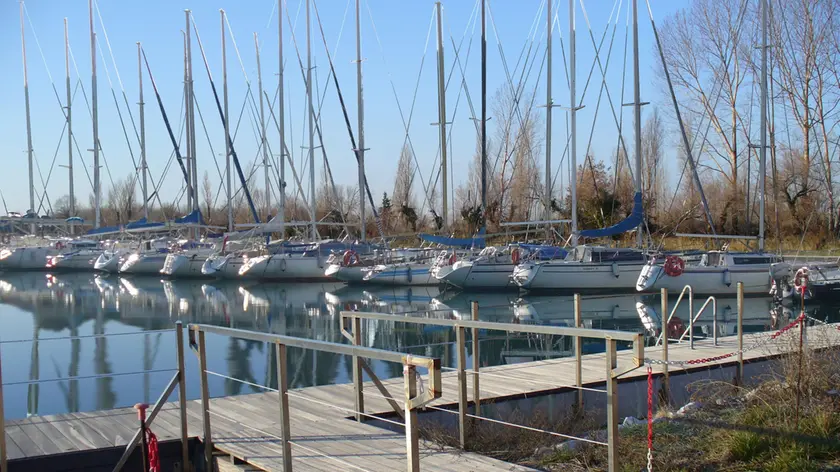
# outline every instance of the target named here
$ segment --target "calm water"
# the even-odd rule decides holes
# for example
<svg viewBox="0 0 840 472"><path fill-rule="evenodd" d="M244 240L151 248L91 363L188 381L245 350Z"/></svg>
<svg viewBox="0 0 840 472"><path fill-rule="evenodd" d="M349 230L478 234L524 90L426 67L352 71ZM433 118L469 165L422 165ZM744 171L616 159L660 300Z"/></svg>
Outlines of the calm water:
<svg viewBox="0 0 840 472"><path fill-rule="evenodd" d="M574 324L571 296L534 296L498 293L488 294L442 292L436 288L358 288L335 284L275 284L209 281L164 281L154 278L99 277L88 274L0 273L0 341L6 418L131 406L140 401L153 403L171 378L176 364L175 332L155 332L173 327L176 321L211 324L344 343L339 326L339 312L344 309L395 313L416 312L423 316L468 318L471 300L479 301L483 320L561 325ZM276 387L274 350L266 344L216 336L207 336L208 370L253 383ZM369 321L364 326L365 345L443 358L444 365L454 366L454 333L443 328ZM659 298L632 295L605 297L583 297L582 310L586 327L628 330L640 330L659 316ZM568 355L572 347L571 338L481 333L481 365L495 365ZM289 348L288 357L289 379L291 388L347 382L352 378L349 357ZM792 315L792 310L773 306L770 298L747 298L745 305L747 331L769 330L783 325ZM259 388L219 377L209 377L212 396L259 392ZM718 300L718 321L720 333L733 334L736 328L736 300L723 298ZM199 394L196 357L187 349L188 397L197 398ZM401 376L401 365L375 362L374 368L381 377ZM829 306L808 307L813 316L837 320L840 309ZM701 317L698 336L711 332L711 312ZM104 338L65 339L100 334L136 333ZM585 352L603 350L603 343L585 343ZM685 303L676 316L687 321L689 309Z"/></svg>

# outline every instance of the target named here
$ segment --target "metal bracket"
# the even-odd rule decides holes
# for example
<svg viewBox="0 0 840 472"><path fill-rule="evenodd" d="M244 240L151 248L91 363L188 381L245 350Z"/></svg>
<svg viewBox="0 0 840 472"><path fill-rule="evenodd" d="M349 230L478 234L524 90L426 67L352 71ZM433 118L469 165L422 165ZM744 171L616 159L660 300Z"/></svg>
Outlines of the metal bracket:
<svg viewBox="0 0 840 472"><path fill-rule="evenodd" d="M623 103L622 106L633 106L637 105L633 102L629 103ZM650 104L650 102L641 102L640 101L639 106L645 106Z"/></svg>
<svg viewBox="0 0 840 472"><path fill-rule="evenodd" d="M195 330L190 326L187 327L188 337L188 343L191 350L194 354L198 355L198 347L197 342L195 338Z"/></svg>

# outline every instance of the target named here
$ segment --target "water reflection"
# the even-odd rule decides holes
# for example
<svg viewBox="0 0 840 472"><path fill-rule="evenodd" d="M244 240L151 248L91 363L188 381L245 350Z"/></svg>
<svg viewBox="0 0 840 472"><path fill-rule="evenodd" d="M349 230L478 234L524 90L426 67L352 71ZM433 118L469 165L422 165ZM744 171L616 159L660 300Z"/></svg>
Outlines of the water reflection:
<svg viewBox="0 0 840 472"><path fill-rule="evenodd" d="M17 418L29 415L96 410L154 401L169 381L175 362L174 333L158 331L172 328L176 321L211 324L344 343L338 322L341 310L374 311L456 319L470 319L472 301L479 301L481 320L574 326L574 305L572 296L523 296L513 293L483 293L443 292L433 287L354 287L337 284L282 284L228 281L161 280L154 278L99 277L86 274L0 273L0 327L7 417ZM210 377L211 395L231 395L263 391L257 385L277 387L275 349L264 343L208 335L208 369L222 375ZM447 328L370 320L363 321L363 343L368 346L439 357L446 366L455 366L454 332ZM584 327L657 332L662 322L659 298L630 295L582 298L581 309ZM480 333L480 364L484 366L569 355L573 347L572 338L485 332ZM287 351L290 387L294 388L350 381L351 358L291 348ZM745 326L748 331L775 329L793 319L795 309L772 305L770 299L752 298L745 299ZM737 320L736 299L718 299L718 330L721 335L734 334ZM187 355L188 397L198 397L197 365L193 355ZM371 367L382 377L401 376L401 365L374 362ZM815 305L808 308L811 315L823 319L837 319L837 307ZM695 333L699 337L711 335L711 310L700 317ZM675 318L687 323L689 308L685 301L675 312ZM603 342L584 342L585 353L603 350ZM103 334L138 333L131 336L89 337ZM246 385L224 376L248 381Z"/></svg>

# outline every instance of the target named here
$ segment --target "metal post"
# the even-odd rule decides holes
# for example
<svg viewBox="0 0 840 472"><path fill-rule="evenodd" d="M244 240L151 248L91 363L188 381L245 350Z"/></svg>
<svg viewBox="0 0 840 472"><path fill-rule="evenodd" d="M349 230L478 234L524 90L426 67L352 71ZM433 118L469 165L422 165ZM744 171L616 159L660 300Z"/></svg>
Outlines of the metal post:
<svg viewBox="0 0 840 472"><path fill-rule="evenodd" d="M447 152L446 117L446 105L444 71L444 54L442 26L442 7L441 2L436 2L437 28L437 65L438 87L438 107L439 115L438 119L439 131L439 141L441 156L442 198L442 207L443 229L448 228L448 185Z"/></svg>
<svg viewBox="0 0 840 472"><path fill-rule="evenodd" d="M146 422L146 410L149 406L147 404L137 403L134 407L137 411L138 417L140 424L140 431L142 450L141 448L142 465L143 463L142 470L145 472L149 472L149 453L146 430L147 429Z"/></svg>
<svg viewBox="0 0 840 472"><path fill-rule="evenodd" d="M417 388L416 375L416 367L412 365L404 365L405 401L405 418L407 469L408 472L420 472L419 447L419 434L417 420L417 410L411 406L411 399L415 397Z"/></svg>
<svg viewBox="0 0 840 472"><path fill-rule="evenodd" d="M633 26L633 46L634 92L634 115L635 137L635 193L642 193L642 165L641 126L641 113L640 84L639 57L639 34L638 29L637 0L633 0L632 6ZM636 230L637 240L637 246L642 248L644 235L641 227ZM652 183L648 182L649 187Z"/></svg>
<svg viewBox="0 0 840 472"><path fill-rule="evenodd" d="M73 147L72 116L71 112L72 106L72 97L70 73L69 36L67 18L64 19L65 35L65 58L66 80L66 116L68 143L68 188L70 201L69 205L70 217L76 216L73 165ZM71 225L70 230L71 235L75 233L75 228Z"/></svg>
<svg viewBox="0 0 840 472"><path fill-rule="evenodd" d="M283 472L292 472L292 466L290 422L289 403L288 397L287 358L286 345L276 342L277 372L280 409L281 435L281 441L283 461Z"/></svg>
<svg viewBox="0 0 840 472"><path fill-rule="evenodd" d="M306 82L307 106L308 123L309 149L308 154L310 169L310 218L311 232L310 236L313 241L317 239L316 218L315 166L314 141L314 107L312 97L312 76L311 53L311 37L310 0L306 0L306 41L307 59Z"/></svg>
<svg viewBox="0 0 840 472"><path fill-rule="evenodd" d="M582 387L582 338L579 336L575 336L574 341L575 363L575 385L578 387ZM574 294L574 308L575 328L583 328L581 310L581 299L580 294ZM579 388L577 394L577 403L578 413L582 413L584 404L583 391Z"/></svg>
<svg viewBox="0 0 840 472"><path fill-rule="evenodd" d="M6 435L5 422L4 401L2 375L2 360L0 360L0 472L8 472L7 463L7 456Z"/></svg>
<svg viewBox="0 0 840 472"><path fill-rule="evenodd" d="M363 92L362 69L361 42L360 15L360 0L356 0L355 4L356 12L356 41L357 63L357 96L358 118L358 164L360 229L361 241L365 241L366 237L365 186L366 182L365 167L364 158L365 158L364 129L364 109Z"/></svg>
<svg viewBox="0 0 840 472"><path fill-rule="evenodd" d="M187 184L192 187L193 201L193 205L191 210L195 211L200 209L198 192L198 179L196 135L195 128L195 100L192 61L190 24L191 14L191 10L185 10L187 22L186 24L187 54L188 90L187 101L189 113L189 117L188 140L190 144L191 156L191 181ZM199 239L199 228L194 228L194 235L195 239Z"/></svg>
<svg viewBox="0 0 840 472"><path fill-rule="evenodd" d="M618 403L618 388L617 379L614 373L617 363L617 344L615 340L611 339L606 339L606 362L607 404L607 426L608 448L608 471L613 472L618 471L618 465L619 461L617 448L618 446L618 424L619 420Z"/></svg>
<svg viewBox="0 0 840 472"><path fill-rule="evenodd" d="M551 153L552 121L552 33L553 29L552 12L551 8L553 1L549 0L546 4L546 26L547 30L546 55L546 115L545 122L546 126L545 147L545 191L543 204L544 206L544 217L545 221L551 221L551 188L552 190ZM550 223L546 223L546 238L550 238ZM570 106L574 107L574 103Z"/></svg>
<svg viewBox="0 0 840 472"><path fill-rule="evenodd" d="M661 317L662 341L663 381L664 403L670 403L670 376L668 363L669 357L668 351L669 347L668 326L668 316L669 312L668 301L668 292L667 288L661 288Z"/></svg>
<svg viewBox="0 0 840 472"><path fill-rule="evenodd" d="M147 173L146 152L145 129L145 119L143 91L143 77L141 57L142 53L142 47L140 42L137 42L138 58L138 71L139 93L139 139L141 162L141 171L142 177L141 181L142 189L144 218L148 218L148 194Z"/></svg>
<svg viewBox="0 0 840 472"><path fill-rule="evenodd" d="M191 186L192 172L191 168L192 164L192 144L190 138L190 113L188 63L188 53L187 55L189 28L189 13L185 11L187 18L187 29L183 33L183 44L184 48L183 57L183 73L184 77L183 81L184 105L184 115L185 133L184 146L185 150L184 157L186 172L187 191L186 192L188 213L193 207L193 203L194 195L190 188Z"/></svg>
<svg viewBox="0 0 840 472"><path fill-rule="evenodd" d="M228 107L228 95L227 78L226 55L225 20L225 11L220 9L221 23L221 41L222 57L223 79L223 90L224 112L225 118L224 123L226 166L226 180L228 211L228 231L233 233L234 229L233 194L232 183L230 127L230 117Z"/></svg>
<svg viewBox="0 0 840 472"><path fill-rule="evenodd" d="M94 22L93 7L93 0L89 0L90 31L91 53L91 66L92 74L91 99L93 139L94 193L95 217L95 228L101 227L101 185L100 176L99 153L98 118L98 109L96 63L96 38Z"/></svg>
<svg viewBox="0 0 840 472"><path fill-rule="evenodd" d="M767 42L768 26L768 4L767 0L761 0L761 5L762 25L761 32L762 36L761 55L761 86L760 109L760 148L759 171L759 229L758 250L763 252L765 244L765 190L767 135L767 85L768 81L767 62L767 48L769 47Z"/></svg>
<svg viewBox="0 0 840 472"><path fill-rule="evenodd" d="M713 304L713 342L714 346L718 346L718 340L717 317L717 303L715 297L711 297Z"/></svg>
<svg viewBox="0 0 840 472"><path fill-rule="evenodd" d="M571 198L571 238L570 242L573 247L577 245L578 239L577 232L578 228L577 223L577 178L576 174L577 170L576 137L576 113L577 109L576 86L576 45L575 22L575 0L569 0L569 26L570 30L569 39L570 57L569 55L570 93L570 168L571 170L569 179Z"/></svg>
<svg viewBox="0 0 840 472"><path fill-rule="evenodd" d="M466 373L465 333L465 328L458 326L456 328L456 337L457 351L456 355L457 363L458 389L458 412L459 440L461 449L465 449L466 433L466 418L468 403L467 396Z"/></svg>
<svg viewBox="0 0 840 472"><path fill-rule="evenodd" d="M481 132L481 185L482 213L485 225L487 220L487 148L486 127L487 123L486 106L486 80L487 76L486 59L487 54L486 27L486 4L487 0L481 0Z"/></svg>
<svg viewBox="0 0 840 472"><path fill-rule="evenodd" d="M198 334L198 349L200 376L201 397L203 418L203 438L205 458L205 467L212 470L213 464L213 451L210 418L210 402L207 372L207 363L205 343L205 333L199 329Z"/></svg>
<svg viewBox="0 0 840 472"><path fill-rule="evenodd" d="M694 322L693 324L695 314L694 311L694 299L693 288L689 295L689 329L690 349L694 350L694 339L693 335L694 329Z"/></svg>
<svg viewBox="0 0 840 472"><path fill-rule="evenodd" d="M28 79L24 27L24 4L22 0L20 1L20 9L21 39L22 48L24 85L27 139L27 147L29 182L29 204L31 210L36 211L35 204L34 178L33 155L29 98ZM33 224L31 229L34 234L35 228ZM91 26L92 24L92 12L91 14Z"/></svg>
<svg viewBox="0 0 840 472"><path fill-rule="evenodd" d="M472 358L473 380L473 388L474 416L480 416L480 383L479 379L480 361L479 350L480 346L479 341L479 332L478 328L472 328ZM475 321L479 321L479 303L473 300L471 308L472 320Z"/></svg>
<svg viewBox="0 0 840 472"><path fill-rule="evenodd" d="M285 238L285 158L286 154L285 137L284 81L283 36L283 0L277 0L278 18L278 52L279 56L278 69L279 76L278 93L278 122L280 145L280 153L278 165L280 166L279 199L279 205L277 219L279 221L281 238Z"/></svg>
<svg viewBox="0 0 840 472"><path fill-rule="evenodd" d="M362 366L363 359L354 354L352 362L352 368L354 389L355 409L356 411L355 416L357 421L363 421L364 405L363 379ZM351 318L352 328L353 344L357 346L361 346L361 319L357 317Z"/></svg>
<svg viewBox="0 0 840 472"><path fill-rule="evenodd" d="M182 471L186 471L191 470L189 458L189 454L187 410L186 385L186 378L183 337L183 325L181 321L177 321L176 326L177 357L179 376L179 401L181 432L182 460Z"/></svg>
<svg viewBox="0 0 840 472"><path fill-rule="evenodd" d="M258 34L254 31L254 38L255 46L259 97L260 95L260 105L259 109L260 115L260 120L261 144L263 160L265 187L265 198L264 202L266 211L265 221L270 221L271 205L270 163L269 158L267 144L266 124L264 110L264 103L262 79Z"/></svg>
<svg viewBox="0 0 840 472"><path fill-rule="evenodd" d="M744 297L743 282L737 282L737 330L738 352L737 358L738 360L738 365L736 377L736 384L741 385L743 381L744 370L743 353L743 325Z"/></svg>

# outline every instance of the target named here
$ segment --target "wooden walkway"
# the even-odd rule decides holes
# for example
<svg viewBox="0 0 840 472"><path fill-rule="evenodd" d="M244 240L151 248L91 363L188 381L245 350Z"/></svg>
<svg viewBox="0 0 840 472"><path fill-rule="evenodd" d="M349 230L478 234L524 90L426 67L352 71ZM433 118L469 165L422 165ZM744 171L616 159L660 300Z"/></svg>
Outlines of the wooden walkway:
<svg viewBox="0 0 840 472"><path fill-rule="evenodd" d="M354 407L352 385L345 384L290 390L291 428L294 471L362 470L373 471L406 470L405 441L402 431L396 433L350 419ZM137 429L136 412L130 408L97 412L65 414L35 417L7 422L8 459L15 461L41 456L93 450L125 445ZM263 470L282 470L278 399L276 392L217 398L211 401L211 422L215 449ZM555 391L574 382L574 358L559 359L483 368L480 375L481 398L483 402L537 395ZM437 448L429 444L422 451L421 468L453 472L470 471L511 471L528 469L475 454ZM729 353L738 349L736 336L720 338L716 348L710 339L696 341L696 349L691 350L687 343L670 345L669 356L672 361L684 361ZM152 428L161 442L180 438L178 403L167 403L157 417ZM744 353L745 361L758 360L790 351L798 338L798 328L761 347ZM605 353L585 355L583 359L583 378L586 385L605 381ZM835 325L808 328L809 347L815 348L840 345L840 332ZM454 372L443 373L443 396L430 405L457 409L457 379ZM391 414L391 408L372 383L365 383L366 413ZM644 368L633 369L631 351L619 351L617 371L624 372L620 380L640 379L647 374ZM201 437L202 415L200 401L189 401L189 436ZM732 357L698 366L670 366L671 375L690 368L703 368L736 362ZM403 378L382 380L396 398L402 398ZM767 340L769 332L744 335L744 347ZM646 358L660 359L662 348L646 348Z"/></svg>

